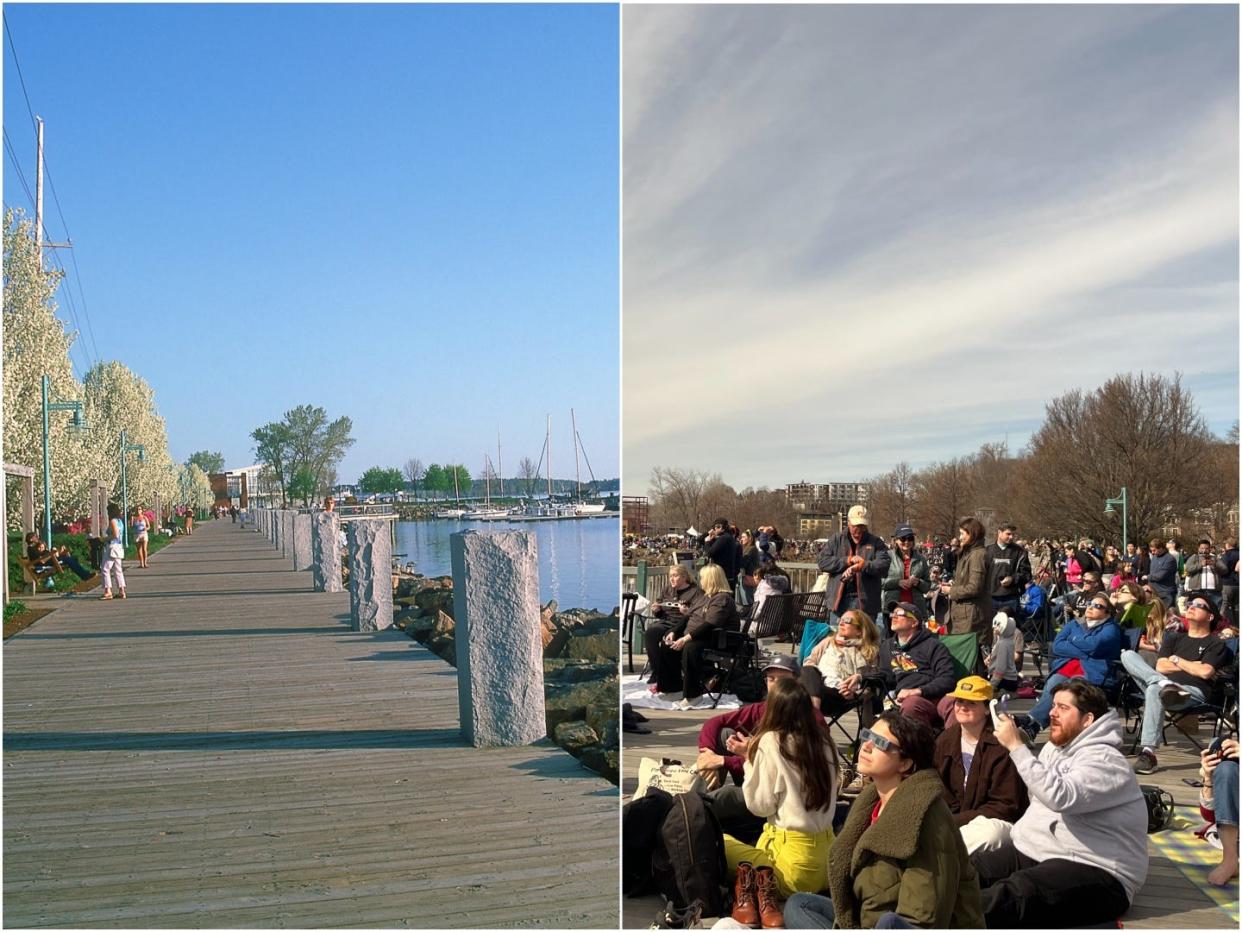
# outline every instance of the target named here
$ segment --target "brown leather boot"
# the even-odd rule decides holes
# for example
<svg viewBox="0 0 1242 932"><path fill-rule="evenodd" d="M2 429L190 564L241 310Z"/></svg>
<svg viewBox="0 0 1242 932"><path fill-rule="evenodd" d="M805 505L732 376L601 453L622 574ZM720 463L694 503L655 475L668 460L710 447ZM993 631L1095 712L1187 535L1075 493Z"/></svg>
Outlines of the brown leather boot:
<svg viewBox="0 0 1242 932"><path fill-rule="evenodd" d="M737 922L751 928L758 928L760 920L756 897L756 889L755 870L750 862L740 862L736 874L734 897L734 905L731 916Z"/></svg>
<svg viewBox="0 0 1242 932"><path fill-rule="evenodd" d="M775 875L771 867L760 867L755 869L755 884L759 915L762 923L762 928L768 929L775 928L784 928L783 913L779 900Z"/></svg>

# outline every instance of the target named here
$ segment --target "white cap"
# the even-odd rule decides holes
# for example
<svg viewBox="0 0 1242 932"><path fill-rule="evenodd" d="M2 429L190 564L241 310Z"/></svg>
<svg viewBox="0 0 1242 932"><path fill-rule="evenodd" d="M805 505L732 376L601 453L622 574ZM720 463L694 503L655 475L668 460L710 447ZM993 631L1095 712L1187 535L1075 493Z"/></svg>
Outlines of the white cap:
<svg viewBox="0 0 1242 932"><path fill-rule="evenodd" d="M850 526L867 525L868 521L867 509L861 505L855 505L849 509L848 516L848 523Z"/></svg>

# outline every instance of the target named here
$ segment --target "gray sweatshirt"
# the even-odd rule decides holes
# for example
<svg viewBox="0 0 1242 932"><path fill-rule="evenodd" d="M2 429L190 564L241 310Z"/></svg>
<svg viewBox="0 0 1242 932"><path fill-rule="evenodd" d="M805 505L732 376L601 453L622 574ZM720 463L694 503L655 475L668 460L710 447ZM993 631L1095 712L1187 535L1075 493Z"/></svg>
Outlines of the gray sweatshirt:
<svg viewBox="0 0 1242 932"><path fill-rule="evenodd" d="M1038 861L1060 858L1097 867L1114 875L1123 886L1131 903L1146 879L1148 869L1147 808L1136 777L1122 753L1122 722L1112 709L1062 749L1048 742L1037 759L1025 745L1011 752L1011 758L1029 791L1030 807L1013 827L1012 840L1017 850Z"/></svg>
<svg viewBox="0 0 1242 932"><path fill-rule="evenodd" d="M1019 673L1015 660L1015 623L1012 617L1004 616L1006 620L1003 626L998 626L994 618L993 628L995 639L993 647L987 661L987 667L991 680L994 684L1007 679L1019 679Z"/></svg>

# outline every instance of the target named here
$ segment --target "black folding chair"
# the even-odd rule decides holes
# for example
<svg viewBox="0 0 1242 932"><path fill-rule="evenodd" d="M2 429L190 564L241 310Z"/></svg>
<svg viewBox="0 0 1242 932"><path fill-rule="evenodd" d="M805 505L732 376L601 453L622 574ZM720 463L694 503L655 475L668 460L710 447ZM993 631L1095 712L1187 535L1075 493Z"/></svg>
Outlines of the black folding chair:
<svg viewBox="0 0 1242 932"><path fill-rule="evenodd" d="M622 593L622 635L627 646L627 671L632 674L634 670L633 660L634 628L638 626L638 635L642 636L645 627L643 619L637 612L638 594L633 592Z"/></svg>
<svg viewBox="0 0 1242 932"><path fill-rule="evenodd" d="M714 666L716 671L705 676L706 694L712 699L713 709L739 676L757 668L760 652L760 640L766 638L780 638L792 631L804 594L789 593L769 596L763 601L758 616L745 619L740 631L716 630L712 645L703 652L704 664Z"/></svg>

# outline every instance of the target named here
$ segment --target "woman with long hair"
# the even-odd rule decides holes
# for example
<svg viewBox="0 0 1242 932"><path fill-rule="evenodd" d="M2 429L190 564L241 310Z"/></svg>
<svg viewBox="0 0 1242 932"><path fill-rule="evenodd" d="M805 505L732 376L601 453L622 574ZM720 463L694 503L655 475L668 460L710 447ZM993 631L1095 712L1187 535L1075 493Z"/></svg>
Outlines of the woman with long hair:
<svg viewBox="0 0 1242 932"><path fill-rule="evenodd" d="M806 690L795 680L783 677L774 683L767 696L763 717L749 743L744 770L743 789L747 810L768 820L754 847L726 834L724 838L726 861L731 872L736 871L734 920L751 926L761 920L766 929L780 924L780 907L776 898L823 889L833 837L832 828L840 777L840 756Z"/></svg>
<svg viewBox="0 0 1242 932"><path fill-rule="evenodd" d="M1155 654L1159 653L1164 633L1171 625L1176 628L1177 624L1174 616L1170 614L1163 601L1158 596L1152 595L1147 597L1148 610L1146 615L1144 631L1139 640L1137 648L1141 651L1149 651Z"/></svg>
<svg viewBox="0 0 1242 932"><path fill-rule="evenodd" d="M981 522L973 517L966 517L959 524L959 540L961 549L952 583L941 583L941 591L950 601L948 620L950 634L976 633L982 647L991 646L991 589L989 583L989 566L984 539L986 532Z"/></svg>
<svg viewBox="0 0 1242 932"><path fill-rule="evenodd" d="M702 653L710 643L715 629L736 630L739 625L738 612L731 587L723 569L716 564L709 564L700 570L700 581L703 597L688 617L682 632L660 642L657 685L659 693L684 692L679 704L684 710L706 708L708 704L702 700L704 691Z"/></svg>
<svg viewBox="0 0 1242 932"><path fill-rule="evenodd" d="M742 549L741 567L739 573L739 589L740 595L739 604L744 607L749 605L753 602L758 580L755 576L761 564L761 552L755 542L755 532L751 530L743 530L738 539Z"/></svg>
<svg viewBox="0 0 1242 932"><path fill-rule="evenodd" d="M840 617L837 630L821 640L811 651L800 673L800 680L808 692L815 707L827 714L834 715L844 710L862 694L862 668L876 665L880 643L880 632L870 616L858 609L849 609Z"/></svg>
<svg viewBox="0 0 1242 932"><path fill-rule="evenodd" d="M935 737L930 727L895 710L882 714L872 728L864 730L858 767L871 781L854 802L839 835L832 844L827 880L832 899L806 892L791 897L783 913L787 928L984 928L979 881L944 795L944 785L934 766Z"/></svg>

